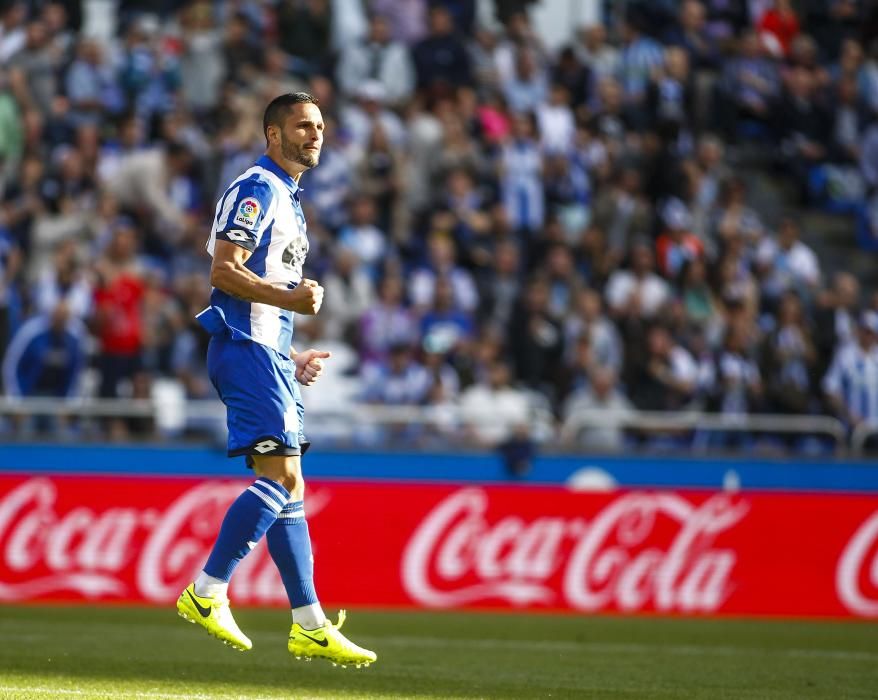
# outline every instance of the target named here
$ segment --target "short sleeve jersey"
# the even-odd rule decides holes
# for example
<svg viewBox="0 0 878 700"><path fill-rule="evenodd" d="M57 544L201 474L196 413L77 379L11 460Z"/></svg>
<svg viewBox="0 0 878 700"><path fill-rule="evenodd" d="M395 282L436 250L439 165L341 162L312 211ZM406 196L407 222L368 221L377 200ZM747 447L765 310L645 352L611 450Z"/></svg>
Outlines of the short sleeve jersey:
<svg viewBox="0 0 878 700"><path fill-rule="evenodd" d="M294 179L267 156L262 156L255 164L232 183L217 203L214 221L207 247L209 254L213 256L217 240L227 241L244 248L252 253L244 265L251 271L271 283L293 287L301 281L303 264L309 248L305 220L300 201L300 189ZM293 313L270 305L245 301L214 287L210 299L211 305L197 316L208 332L215 333L228 329L233 337L247 338L272 348L285 356L289 357L293 333Z"/></svg>

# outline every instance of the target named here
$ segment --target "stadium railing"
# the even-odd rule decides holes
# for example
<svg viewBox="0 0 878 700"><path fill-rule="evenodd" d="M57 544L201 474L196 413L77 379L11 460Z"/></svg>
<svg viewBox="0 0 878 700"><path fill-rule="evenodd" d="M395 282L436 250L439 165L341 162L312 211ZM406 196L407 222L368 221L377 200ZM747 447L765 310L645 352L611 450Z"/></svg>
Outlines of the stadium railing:
<svg viewBox="0 0 878 700"><path fill-rule="evenodd" d="M878 435L878 423L874 422L865 422L860 424L853 430L850 440L850 447L852 455L856 457L862 456L866 449L866 444Z"/></svg>
<svg viewBox="0 0 878 700"><path fill-rule="evenodd" d="M584 430L614 429L642 437L696 435L702 439L692 441L694 446L711 447L711 436L735 434L775 435L782 438L803 439L820 436L831 441L837 455L850 450L854 456L862 454L867 440L878 433L878 424L860 425L849 442L846 428L839 420L828 416L797 416L770 414L721 414L696 411L667 412L643 411L581 410L560 423L546 410L537 406L532 412L530 428L533 439L566 448L583 447L579 439ZM152 421L158 433L173 436L193 427L218 432L224 430L225 408L219 401L177 399L20 398L0 396L0 417L58 417L88 419L146 419ZM320 432L343 441L359 436L362 443L387 438L387 432L412 427L424 428L435 433L459 436L461 427L477 429L492 425L490 416L468 421L452 406L393 406L357 403L348 403L332 409L320 408L309 411L309 424L314 432Z"/></svg>

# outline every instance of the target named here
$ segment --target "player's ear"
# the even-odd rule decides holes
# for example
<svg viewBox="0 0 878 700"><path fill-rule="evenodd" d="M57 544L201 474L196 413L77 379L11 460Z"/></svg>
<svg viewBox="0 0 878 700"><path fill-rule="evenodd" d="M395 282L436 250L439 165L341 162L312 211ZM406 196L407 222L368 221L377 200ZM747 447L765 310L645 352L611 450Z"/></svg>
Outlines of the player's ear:
<svg viewBox="0 0 878 700"><path fill-rule="evenodd" d="M267 134L269 143L276 145L280 143L280 128L276 125L269 125L267 129Z"/></svg>

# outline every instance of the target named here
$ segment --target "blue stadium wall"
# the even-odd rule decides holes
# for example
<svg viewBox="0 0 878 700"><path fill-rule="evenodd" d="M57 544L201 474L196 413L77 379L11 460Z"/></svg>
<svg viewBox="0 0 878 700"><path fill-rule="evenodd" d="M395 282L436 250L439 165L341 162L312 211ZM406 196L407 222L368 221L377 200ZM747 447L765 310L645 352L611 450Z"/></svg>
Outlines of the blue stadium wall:
<svg viewBox="0 0 878 700"><path fill-rule="evenodd" d="M663 487L711 489L733 486L746 490L837 491L878 493L878 465L875 461L779 460L763 458L707 458L546 455L535 457L529 471L523 477L511 478L499 456L491 453L416 453L321 451L315 450L304 459L306 476L323 478L470 483L497 483L562 484L579 477L592 484L609 483L624 487ZM222 451L209 447L151 446L72 446L16 443L0 445L0 472L33 474L38 473L240 476L247 472L242 458L228 459Z"/></svg>

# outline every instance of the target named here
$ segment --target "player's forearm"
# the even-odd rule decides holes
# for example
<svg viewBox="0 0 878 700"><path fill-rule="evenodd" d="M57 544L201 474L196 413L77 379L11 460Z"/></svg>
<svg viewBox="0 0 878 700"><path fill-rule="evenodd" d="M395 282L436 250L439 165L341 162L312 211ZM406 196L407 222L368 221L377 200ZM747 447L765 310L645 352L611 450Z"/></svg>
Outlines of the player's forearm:
<svg viewBox="0 0 878 700"><path fill-rule="evenodd" d="M215 265L211 271L211 285L237 298L250 302L262 303L281 308L287 308L290 302L288 289L271 284L242 265L231 263Z"/></svg>

